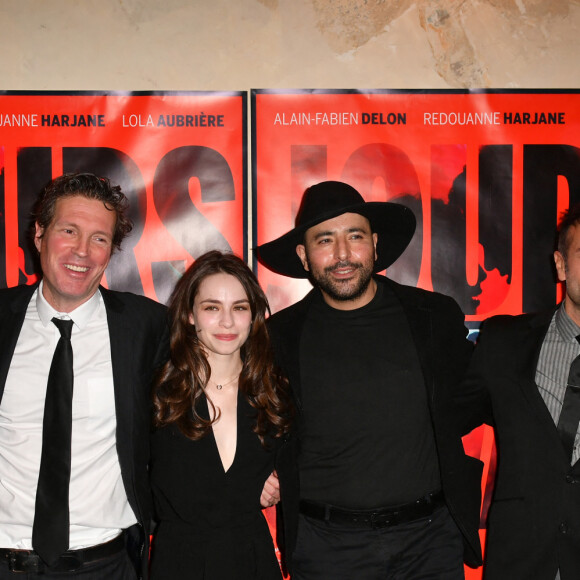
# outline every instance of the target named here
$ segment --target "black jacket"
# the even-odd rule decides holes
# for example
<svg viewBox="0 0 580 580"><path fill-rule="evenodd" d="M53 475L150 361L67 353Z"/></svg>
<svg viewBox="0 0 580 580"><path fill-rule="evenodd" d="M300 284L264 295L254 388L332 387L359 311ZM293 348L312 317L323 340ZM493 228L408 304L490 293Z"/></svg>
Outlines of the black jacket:
<svg viewBox="0 0 580 580"><path fill-rule="evenodd" d="M481 552L478 533L480 512L482 462L465 455L461 441L460 422L455 411L453 399L459 395L459 385L469 361L472 345L466 338L463 315L455 301L444 295L398 284L381 276L375 276L377 283L387 285L398 298L406 315L416 347L425 382L437 449L443 490L450 513L463 534L465 548L464 561L473 566L481 565ZM279 312L269 319L269 329L277 361L290 380L299 414L297 430L299 434L301 397L299 347L302 329L313 297L314 290L297 304ZM295 482L281 487L285 547L287 555L291 555L296 541L299 495L295 464L297 444L285 447L278 463L278 472L284 475L284 481Z"/></svg>
<svg viewBox="0 0 580 580"><path fill-rule="evenodd" d="M494 426L498 455L497 471L493 498L488 517L484 576L488 579L517 579L554 580L559 565L561 580L577 580L580 576L580 461L571 467L558 434L556 426L535 383L535 373L540 350L555 310L534 314L492 317L483 324L478 343L464 385L466 395L471 394L463 416L471 416L471 426L484 422Z"/></svg>
<svg viewBox="0 0 580 580"><path fill-rule="evenodd" d="M142 528L140 552L143 563L143 574L146 574L152 503L151 499L148 472L149 450L149 436L151 417L151 382L154 369L165 361L168 353L168 331L165 307L149 299L129 293L114 292L100 287L107 313L117 416L116 443L122 477L128 500ZM0 290L0 405L11 361L29 302L37 286L20 286L13 288Z"/></svg>

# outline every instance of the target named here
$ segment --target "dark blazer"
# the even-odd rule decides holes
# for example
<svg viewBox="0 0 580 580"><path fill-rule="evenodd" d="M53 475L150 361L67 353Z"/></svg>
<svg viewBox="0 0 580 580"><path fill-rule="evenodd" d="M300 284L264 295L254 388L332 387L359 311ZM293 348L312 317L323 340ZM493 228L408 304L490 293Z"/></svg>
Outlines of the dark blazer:
<svg viewBox="0 0 580 580"><path fill-rule="evenodd" d="M150 387L154 369L165 361L168 353L168 331L165 307L149 299L129 293L114 292L100 287L107 313L111 349L117 419L116 442L122 477L129 502L142 528L142 544L139 548L139 554L146 564L152 505L150 494L148 470L151 411ZM12 357L30 299L37 285L0 290L0 405ZM144 564L143 573L148 568Z"/></svg>
<svg viewBox="0 0 580 580"><path fill-rule="evenodd" d="M465 550L464 557L466 562L473 566L481 565L481 552L478 532L480 513L482 462L465 455L459 430L460 423L454 409L453 400L470 358L472 345L465 337L464 317L455 301L443 295L398 284L381 276L375 276L377 283L387 285L399 299L407 318L417 350L425 382L439 460L443 490L450 513L463 534ZM290 380L300 416L301 396L299 347L301 333L315 290L298 303L279 312L269 319L269 328L277 361ZM292 470L296 471L295 466L297 443L284 447L277 467L279 475L284 473L284 481L295 481L293 486L281 486L284 533L287 556L291 554L295 545L298 516L299 493L296 475L292 480Z"/></svg>
<svg viewBox="0 0 580 580"><path fill-rule="evenodd" d="M540 349L555 310L545 312L515 316L499 316L491 318L483 324L478 343L465 382L465 394L471 396L464 416L472 413L472 426L483 421L494 426L498 453L498 462L493 499L488 518L484 576L488 579L515 579L554 580L559 565L562 580L577 580L580 576L580 461L570 468L554 423L534 380Z"/></svg>

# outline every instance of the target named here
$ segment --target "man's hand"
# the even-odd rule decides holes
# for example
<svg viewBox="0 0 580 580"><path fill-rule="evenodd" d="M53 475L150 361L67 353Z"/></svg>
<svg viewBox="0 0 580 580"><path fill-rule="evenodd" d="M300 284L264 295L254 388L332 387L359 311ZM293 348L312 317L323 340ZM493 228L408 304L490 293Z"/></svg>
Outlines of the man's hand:
<svg viewBox="0 0 580 580"><path fill-rule="evenodd" d="M260 497L260 503L264 509L276 505L280 500L280 486L279 482L278 477L275 471L273 471L265 482L264 487L262 493Z"/></svg>

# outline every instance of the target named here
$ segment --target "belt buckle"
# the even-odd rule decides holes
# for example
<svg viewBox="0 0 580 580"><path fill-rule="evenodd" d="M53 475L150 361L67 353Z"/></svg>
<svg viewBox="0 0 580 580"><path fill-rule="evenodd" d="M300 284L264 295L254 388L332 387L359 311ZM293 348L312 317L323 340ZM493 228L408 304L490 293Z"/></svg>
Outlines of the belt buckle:
<svg viewBox="0 0 580 580"><path fill-rule="evenodd" d="M15 573L40 573L44 572L45 568L44 564L37 555L30 551L22 550L11 550L6 556L9 571Z"/></svg>
<svg viewBox="0 0 580 580"><path fill-rule="evenodd" d="M383 513L375 512L370 516L371 528L374 529L380 529L394 525L397 523L397 512L385 512Z"/></svg>
<svg viewBox="0 0 580 580"><path fill-rule="evenodd" d="M60 556L58 564L58 568L63 571L72 572L77 570L81 568L83 564L83 559L76 554L66 552Z"/></svg>

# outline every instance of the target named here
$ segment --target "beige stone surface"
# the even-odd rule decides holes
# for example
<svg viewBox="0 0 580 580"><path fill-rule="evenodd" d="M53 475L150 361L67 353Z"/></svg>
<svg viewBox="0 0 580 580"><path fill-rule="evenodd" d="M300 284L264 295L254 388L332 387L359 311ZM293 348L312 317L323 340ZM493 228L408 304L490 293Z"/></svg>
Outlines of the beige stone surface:
<svg viewBox="0 0 580 580"><path fill-rule="evenodd" d="M275 88L574 88L580 84L580 0L163 0L0 0L0 20L2 24L0 70L3 89L212 90L226 89Z"/></svg>

